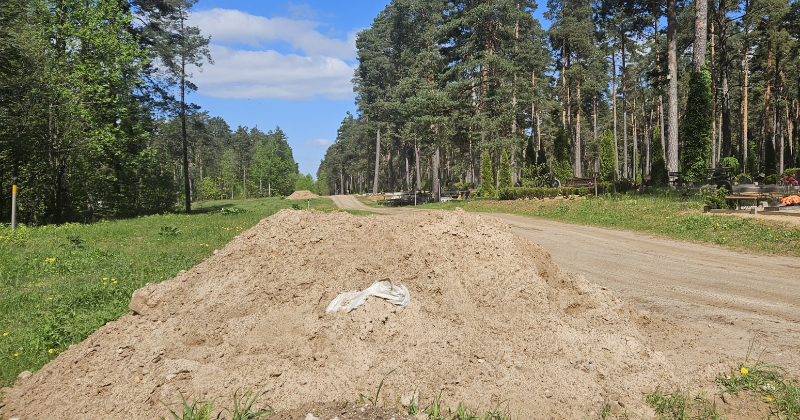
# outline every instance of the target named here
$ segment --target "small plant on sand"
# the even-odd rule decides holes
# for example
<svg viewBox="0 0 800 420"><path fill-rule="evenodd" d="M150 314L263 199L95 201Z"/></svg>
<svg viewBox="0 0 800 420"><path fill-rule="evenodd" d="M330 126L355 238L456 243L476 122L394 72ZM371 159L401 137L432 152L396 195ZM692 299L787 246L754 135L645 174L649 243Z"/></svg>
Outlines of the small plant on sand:
<svg viewBox="0 0 800 420"><path fill-rule="evenodd" d="M185 396L181 392L182 405L180 414L170 409L173 420L209 420L210 418L214 403L214 400L208 401L209 402L199 401L195 396L190 405ZM161 402L168 408L178 403L168 404ZM163 416L161 420L166 420Z"/></svg>
<svg viewBox="0 0 800 420"><path fill-rule="evenodd" d="M261 394L257 394L253 395L252 390L248 390L239 397L238 390L233 394L233 404L234 406L232 411L227 409L226 410L231 416L231 420L258 420L266 418L274 413L274 409L271 408L258 410L254 411L252 407Z"/></svg>
<svg viewBox="0 0 800 420"><path fill-rule="evenodd" d="M706 400L703 393L694 398L691 398L688 391L677 390L671 393L664 393L658 386L655 391L646 395L646 401L654 410L658 419L673 419L680 420L687 419L710 420L719 420L723 418L717 411L715 402Z"/></svg>
<svg viewBox="0 0 800 420"><path fill-rule="evenodd" d="M753 363L749 361L754 343L752 339L744 363L740 364L737 370L727 375L720 375L716 382L725 388L727 392L735 395L744 390L752 392L763 397L765 401L771 405L773 415L780 419L795 419L800 418L800 383L795 380L786 378L783 370L778 367L764 364L760 357Z"/></svg>

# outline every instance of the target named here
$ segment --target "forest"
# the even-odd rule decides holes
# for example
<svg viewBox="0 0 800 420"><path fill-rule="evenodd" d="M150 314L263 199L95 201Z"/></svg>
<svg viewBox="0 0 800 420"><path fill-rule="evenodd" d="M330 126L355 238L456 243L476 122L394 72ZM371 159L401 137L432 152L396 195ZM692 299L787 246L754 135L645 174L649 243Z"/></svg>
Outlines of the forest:
<svg viewBox="0 0 800 420"><path fill-rule="evenodd" d="M704 183L707 168L731 167L735 178L775 180L787 169L799 167L800 3L796 0L694 0L548 0L543 15L550 23L546 30L533 13L539 5L528 0L393 0L357 38L358 66L353 80L358 114L347 114L319 169L331 192L427 190L437 199L440 187L477 187L481 182L481 160L485 151L496 181L504 154L510 163L514 186L537 186L550 180L598 175L606 182L666 186L669 173L688 183Z"/></svg>
<svg viewBox="0 0 800 420"><path fill-rule="evenodd" d="M12 182L16 177L18 188L18 218L22 223L37 224L80 222L174 211L180 206L190 213L192 201L291 194L297 184L310 189L311 176L300 176L285 134L280 128L263 132L257 128L239 127L233 130L222 118L211 116L186 100L186 94L198 89L191 81L190 68L214 64L208 49L209 38L186 22L196 0L21 0L0 2L0 215L5 222L10 221Z"/></svg>

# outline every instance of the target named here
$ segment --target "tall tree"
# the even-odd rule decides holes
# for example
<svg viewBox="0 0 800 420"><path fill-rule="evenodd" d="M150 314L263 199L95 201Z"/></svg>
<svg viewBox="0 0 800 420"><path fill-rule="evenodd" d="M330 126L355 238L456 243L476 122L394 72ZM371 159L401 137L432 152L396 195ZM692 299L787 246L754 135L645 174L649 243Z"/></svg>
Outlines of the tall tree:
<svg viewBox="0 0 800 420"><path fill-rule="evenodd" d="M191 213L191 189L189 177L189 163L186 121L187 112L196 110L197 107L186 102L186 93L198 90L190 80L192 75L186 68L193 66L200 68L206 61L213 65L213 60L208 49L210 38L202 36L198 27L188 26L187 22L192 8L198 0L160 0L156 6L144 9L146 25L145 30L146 36L152 40L152 57L164 71L164 81L170 86L176 87L179 91L180 99L170 107L171 114L178 116L181 122L181 130L183 161L184 194L185 212Z"/></svg>

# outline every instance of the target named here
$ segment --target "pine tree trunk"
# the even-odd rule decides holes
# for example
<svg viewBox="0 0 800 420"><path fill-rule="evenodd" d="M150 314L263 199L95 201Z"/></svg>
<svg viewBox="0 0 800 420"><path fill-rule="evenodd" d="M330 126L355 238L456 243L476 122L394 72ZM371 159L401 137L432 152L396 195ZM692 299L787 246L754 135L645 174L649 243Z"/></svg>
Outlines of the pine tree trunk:
<svg viewBox="0 0 800 420"><path fill-rule="evenodd" d="M566 40L565 37L562 41L562 47L561 51L562 63L561 75L562 81L562 94L561 98L562 108L562 127L566 130L568 129L567 124L567 107L566 100L567 96L566 69L567 64L566 51Z"/></svg>
<svg viewBox="0 0 800 420"><path fill-rule="evenodd" d="M728 77L728 48L727 43L726 0L719 0L719 3L717 16L720 21L718 25L719 34L719 68L721 91L721 111L722 115L721 130L722 139L721 144L721 148L722 158L732 156L731 127L730 92Z"/></svg>
<svg viewBox="0 0 800 420"><path fill-rule="evenodd" d="M698 72L705 63L705 59L707 39L707 14L708 0L695 0L695 34L693 54L693 71Z"/></svg>
<svg viewBox="0 0 800 420"><path fill-rule="evenodd" d="M668 95L668 129L666 161L668 172L674 172L678 171L678 91L677 68L677 49L676 45L677 35L677 22L676 17L677 7L676 0L667 0L667 22L668 56L668 78L669 82Z"/></svg>
<svg viewBox="0 0 800 420"><path fill-rule="evenodd" d="M634 95L633 101L632 116L631 114L632 130L633 153L632 160L632 179L636 180L637 170L637 159L638 155L637 140L636 110L636 99Z"/></svg>
<svg viewBox="0 0 800 420"><path fill-rule="evenodd" d="M377 194L378 190L379 177L380 161L380 124L378 124L378 128L376 131L376 141L375 160L374 181L372 190L373 194Z"/></svg>
<svg viewBox="0 0 800 420"><path fill-rule="evenodd" d="M767 43L767 49L766 70L765 81L766 85L765 89L764 110L764 114L762 132L763 140L761 149L762 157L766 152L765 142L772 141L773 136L771 134L770 129L772 125L770 111L771 98L772 68L772 42L770 37ZM765 175L770 175L766 172L773 168L766 168ZM761 162L767 162L764 157ZM773 151L774 149L774 141L773 143Z"/></svg>
<svg viewBox="0 0 800 420"><path fill-rule="evenodd" d="M743 156L742 167L746 169L742 172L746 172L749 169L747 165L749 149L748 132L748 110L749 78L749 46L745 46L744 56L743 75L742 98L741 108L742 142ZM745 29L745 36L747 35L747 31Z"/></svg>
<svg viewBox="0 0 800 420"><path fill-rule="evenodd" d="M627 110L626 87L626 68L625 45L625 39L623 36L621 48L621 59L622 63L621 72L622 99L623 117L623 170L624 178L629 178L630 176L628 162L629 164L628 149L627 124Z"/></svg>
<svg viewBox="0 0 800 420"><path fill-rule="evenodd" d="M619 160L618 148L617 125L617 80L616 53L612 51L612 90L613 102L612 106L613 122L613 128L614 150L616 174L617 180L619 177L619 167L620 169Z"/></svg>
<svg viewBox="0 0 800 420"><path fill-rule="evenodd" d="M576 178L582 177L582 164L581 141L581 128L580 124L581 110L581 85L579 80L576 87L577 104L574 145L573 150L574 150L573 167L573 173Z"/></svg>
<svg viewBox="0 0 800 420"><path fill-rule="evenodd" d="M440 164L440 148L437 146L435 149L432 159L432 198L434 202L439 202L440 198L439 174Z"/></svg>
<svg viewBox="0 0 800 420"><path fill-rule="evenodd" d="M711 33L710 44L710 59L709 70L712 75L711 80L711 90L712 100L711 119L712 123L711 136L712 151L711 156L711 167L717 167L718 157L720 146L717 140L718 140L717 106L719 102L718 97L718 93L716 87L716 82L717 78L712 76L719 73L715 67L715 42L714 25L712 19L710 26Z"/></svg>
<svg viewBox="0 0 800 420"><path fill-rule="evenodd" d="M415 138L415 143L414 147L415 151L415 161L416 183L416 191L421 191L421 174L420 167L419 146L417 141Z"/></svg>

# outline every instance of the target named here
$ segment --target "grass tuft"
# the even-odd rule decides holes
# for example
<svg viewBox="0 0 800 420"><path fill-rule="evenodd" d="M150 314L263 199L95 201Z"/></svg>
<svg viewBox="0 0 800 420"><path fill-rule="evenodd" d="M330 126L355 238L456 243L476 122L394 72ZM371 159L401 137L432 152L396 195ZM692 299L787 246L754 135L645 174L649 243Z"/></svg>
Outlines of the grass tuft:
<svg viewBox="0 0 800 420"><path fill-rule="evenodd" d="M769 403L773 416L779 419L800 419L800 383L796 380L786 378L784 370L778 367L765 364L759 356L754 362L749 361L755 341L751 340L749 349L744 362L738 366L738 369L726 375L720 375L716 381L728 392L735 395L743 391L749 391L764 398L765 402Z"/></svg>

